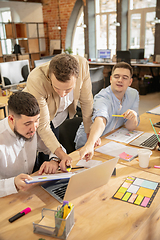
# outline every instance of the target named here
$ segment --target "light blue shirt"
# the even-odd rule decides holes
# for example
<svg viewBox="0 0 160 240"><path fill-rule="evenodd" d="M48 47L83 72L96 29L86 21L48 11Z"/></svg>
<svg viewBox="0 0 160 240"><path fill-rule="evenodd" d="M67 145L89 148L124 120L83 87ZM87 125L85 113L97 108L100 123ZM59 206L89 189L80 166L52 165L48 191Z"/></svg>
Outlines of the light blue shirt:
<svg viewBox="0 0 160 240"><path fill-rule="evenodd" d="M102 117L106 118L106 124L105 129L102 135L102 136L117 128L118 128L124 124L127 120L127 119L115 117L112 117L112 115L120 115L127 111L129 109L133 110L137 113L138 123L139 125L139 94L137 90L130 87L128 87L125 93L121 103L114 94L111 89L111 86L106 87L108 88L103 89L97 94L96 94L94 98L93 111L93 116L92 118L93 122L96 117ZM76 149L83 147L87 140L87 137L84 128L83 123L82 123L79 128L76 134L75 140L76 146L75 144Z"/></svg>

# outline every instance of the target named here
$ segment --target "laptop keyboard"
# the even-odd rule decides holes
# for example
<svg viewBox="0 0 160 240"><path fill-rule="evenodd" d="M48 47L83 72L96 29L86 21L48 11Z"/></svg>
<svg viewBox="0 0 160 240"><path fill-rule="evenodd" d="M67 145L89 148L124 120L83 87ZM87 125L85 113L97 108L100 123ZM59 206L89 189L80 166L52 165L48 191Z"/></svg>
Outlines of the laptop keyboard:
<svg viewBox="0 0 160 240"><path fill-rule="evenodd" d="M54 193L54 195L59 196L57 197L63 200L65 194L68 184L67 182L66 184L65 184L62 186L52 190L52 193Z"/></svg>
<svg viewBox="0 0 160 240"><path fill-rule="evenodd" d="M156 145L158 142L157 136L155 134L151 136L150 137L140 144L140 146L144 147L151 148L155 146L156 146Z"/></svg>

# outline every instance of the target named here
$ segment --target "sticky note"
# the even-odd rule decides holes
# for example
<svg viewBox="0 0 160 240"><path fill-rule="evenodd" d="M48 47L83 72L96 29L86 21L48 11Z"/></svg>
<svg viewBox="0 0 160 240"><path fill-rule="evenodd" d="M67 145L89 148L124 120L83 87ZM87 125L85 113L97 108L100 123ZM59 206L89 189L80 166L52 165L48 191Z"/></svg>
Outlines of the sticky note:
<svg viewBox="0 0 160 240"><path fill-rule="evenodd" d="M123 152L120 154L119 155L120 158L128 160L129 159L133 157L133 156L128 154L124 152Z"/></svg>

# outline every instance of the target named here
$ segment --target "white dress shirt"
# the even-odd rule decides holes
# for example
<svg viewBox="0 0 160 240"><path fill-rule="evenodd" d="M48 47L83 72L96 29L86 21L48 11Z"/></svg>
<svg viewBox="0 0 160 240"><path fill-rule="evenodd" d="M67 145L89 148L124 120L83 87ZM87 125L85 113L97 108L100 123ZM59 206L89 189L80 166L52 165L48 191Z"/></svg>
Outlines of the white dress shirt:
<svg viewBox="0 0 160 240"><path fill-rule="evenodd" d="M22 173L29 174L31 174L33 170L36 158L37 150L37 149L42 152L46 154L50 154L51 153L47 147L44 144L38 135L39 134L34 135L31 141L26 141L22 139L19 139L11 129L8 123L8 118L6 118L0 121L0 197L1 197L15 193L17 193L17 190L14 184L14 177Z"/></svg>
<svg viewBox="0 0 160 240"><path fill-rule="evenodd" d="M67 117L68 115L68 107L73 101L73 90L70 92L65 96L64 97L60 97L60 104L57 112L53 120L52 121L53 124L55 128L56 128L62 124Z"/></svg>

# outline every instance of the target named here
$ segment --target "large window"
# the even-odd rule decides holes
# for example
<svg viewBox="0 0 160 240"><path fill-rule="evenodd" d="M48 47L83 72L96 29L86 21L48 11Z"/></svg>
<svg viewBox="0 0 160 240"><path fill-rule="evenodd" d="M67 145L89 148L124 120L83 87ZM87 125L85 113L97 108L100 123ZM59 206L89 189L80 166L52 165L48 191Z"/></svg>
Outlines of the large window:
<svg viewBox="0 0 160 240"><path fill-rule="evenodd" d="M7 10L1 10L0 13L0 30L1 42L3 56L5 54L11 54L12 52L12 44L11 39L4 40L2 40L6 38L5 27L5 25L3 24L1 24L1 22L10 22L12 21L11 16L11 12L8 8Z"/></svg>
<svg viewBox="0 0 160 240"><path fill-rule="evenodd" d="M149 1L143 0L130 0L129 12L128 19L128 34L129 32L128 39L128 48L144 48L145 50L145 57L148 58L152 54L154 54L154 38L155 28L154 19L156 14L155 11L156 4L156 0Z"/></svg>
<svg viewBox="0 0 160 240"><path fill-rule="evenodd" d="M116 28L115 24L117 15L116 12L116 0L95 0L96 20L96 49L111 49L111 55L112 57L115 53L116 55Z"/></svg>
<svg viewBox="0 0 160 240"><path fill-rule="evenodd" d="M72 48L73 50L73 54L75 55L77 54L84 57L85 50L84 35L84 29L86 26L84 24L84 16L83 7L82 7L77 18L77 21L76 26L74 31L73 40Z"/></svg>

